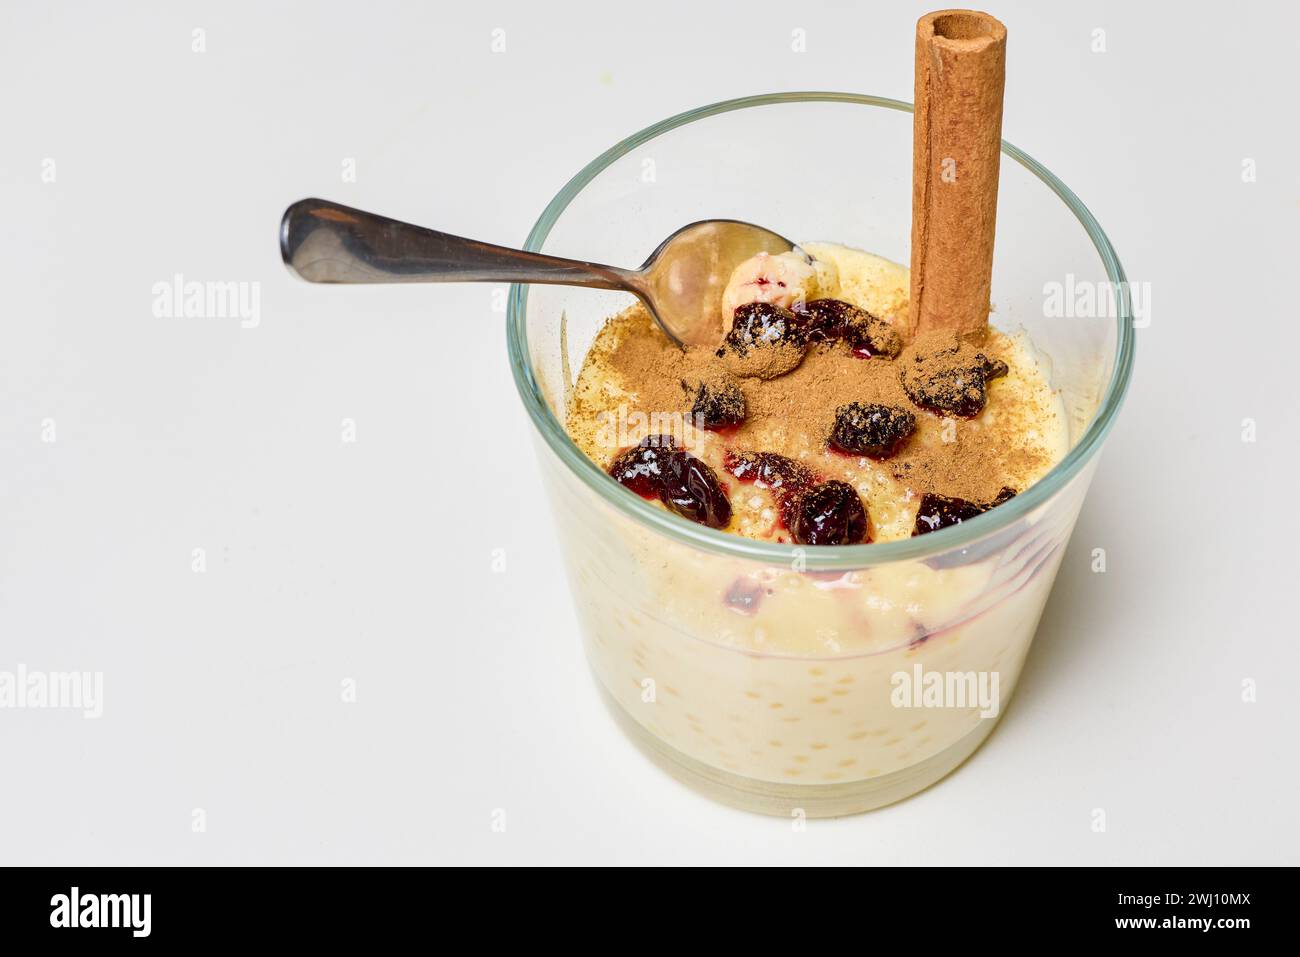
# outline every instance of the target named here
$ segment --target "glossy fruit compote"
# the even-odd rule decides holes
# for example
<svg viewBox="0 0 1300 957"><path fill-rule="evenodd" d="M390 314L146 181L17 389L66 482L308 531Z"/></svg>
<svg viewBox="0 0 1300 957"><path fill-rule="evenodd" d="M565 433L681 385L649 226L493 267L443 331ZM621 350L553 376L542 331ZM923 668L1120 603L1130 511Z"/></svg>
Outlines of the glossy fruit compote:
<svg viewBox="0 0 1300 957"><path fill-rule="evenodd" d="M785 786L882 782L881 804L902 796L945 773L981 741L1001 708L986 701L899 702L899 673L982 674L1004 693L1014 684L1074 516L1038 514L964 550L918 561L873 563L842 573L806 571L801 557L822 546L878 543L931 533L996 508L1043 476L1068 450L1066 414L1027 340L992 329L980 342L932 332L908 337L906 267L835 244L810 243L787 255L757 257L738 268L725 289L716 344L682 350L668 341L639 304L609 318L588 351L568 399L566 427L577 446L630 494L699 524L743 537L798 545L788 566L713 555L614 524L569 557L585 586L580 604L593 668L614 701L661 749L699 774Z"/></svg>

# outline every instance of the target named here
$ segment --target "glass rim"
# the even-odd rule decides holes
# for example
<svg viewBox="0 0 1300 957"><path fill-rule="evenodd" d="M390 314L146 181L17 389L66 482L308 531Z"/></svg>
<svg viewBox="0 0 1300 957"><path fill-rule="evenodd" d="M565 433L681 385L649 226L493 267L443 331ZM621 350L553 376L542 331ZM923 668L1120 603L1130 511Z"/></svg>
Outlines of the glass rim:
<svg viewBox="0 0 1300 957"><path fill-rule="evenodd" d="M810 570L851 570L902 561L914 561L963 548L1024 518L1064 488L1096 454L1113 425L1131 379L1136 335L1128 296L1116 296L1117 350L1111 377L1098 408L1082 437L1047 475L1003 505L957 525L908 539L846 546L809 546L761 541L702 526L658 507L621 487L583 453L555 417L531 368L526 327L527 284L515 284L510 287L507 311L507 346L512 372L519 394L538 432L564 465L615 510L666 537L709 552L770 564L790 565L797 560ZM672 116L632 134L596 157L567 182L545 208L526 239L523 249L539 252L561 214L582 189L619 158L663 134L707 117L754 107L807 102L849 103L911 113L914 105L904 101L851 93L810 91L765 94L720 101ZM1127 289L1126 274L1111 243L1094 216L1076 195L1043 165L1004 139L1000 151L1036 176L1063 201L1083 227L1100 256L1110 282L1120 291Z"/></svg>

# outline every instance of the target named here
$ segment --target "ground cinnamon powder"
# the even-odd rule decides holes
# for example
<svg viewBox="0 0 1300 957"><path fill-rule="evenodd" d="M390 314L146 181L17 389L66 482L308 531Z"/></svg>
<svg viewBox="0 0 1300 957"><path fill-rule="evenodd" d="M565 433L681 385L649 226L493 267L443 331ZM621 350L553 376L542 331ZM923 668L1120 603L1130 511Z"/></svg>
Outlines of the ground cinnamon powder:
<svg viewBox="0 0 1300 957"><path fill-rule="evenodd" d="M837 407L853 402L895 406L915 413L919 429L897 455L877 465L917 494L932 492L977 502L991 502L1005 486L1022 490L1030 476L1050 464L1043 449L1025 439L1033 410L1014 402L998 402L998 381L989 384L989 403L983 415L968 419L941 415L917 407L901 382L903 369L922 368L931 372L958 365L969 365L977 353L994 363L1009 357L1010 344L1001 333L990 332L978 346L952 337L925 336L906 346L897 359L861 358L842 342L812 344L800 364L789 373L770 379L735 377L715 347L680 348L668 341L639 304L610 320L622 328L605 352L595 349L587 361L597 363L596 377L613 384L628 412L689 414L700 383L736 383L744 394L747 413L743 424L720 435L728 447L737 451L768 451L807 461L814 457L824 473L825 453ZM593 397L578 391L570 415L570 432L580 432L608 402L608 389Z"/></svg>

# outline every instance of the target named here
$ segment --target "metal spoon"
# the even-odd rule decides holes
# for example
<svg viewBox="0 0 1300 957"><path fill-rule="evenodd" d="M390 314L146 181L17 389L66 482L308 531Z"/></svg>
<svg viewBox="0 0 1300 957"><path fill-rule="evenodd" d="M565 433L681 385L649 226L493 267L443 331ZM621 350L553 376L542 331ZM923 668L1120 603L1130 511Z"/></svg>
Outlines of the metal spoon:
<svg viewBox="0 0 1300 957"><path fill-rule="evenodd" d="M560 284L628 291L641 299L666 334L680 345L713 344L720 335L721 297L732 271L743 261L759 253L780 254L796 248L792 242L767 229L734 220L707 220L685 226L663 241L639 270L627 269L506 248L427 229L319 199L304 199L288 207L279 228L282 258L291 271L307 281L320 283L503 282Z"/></svg>

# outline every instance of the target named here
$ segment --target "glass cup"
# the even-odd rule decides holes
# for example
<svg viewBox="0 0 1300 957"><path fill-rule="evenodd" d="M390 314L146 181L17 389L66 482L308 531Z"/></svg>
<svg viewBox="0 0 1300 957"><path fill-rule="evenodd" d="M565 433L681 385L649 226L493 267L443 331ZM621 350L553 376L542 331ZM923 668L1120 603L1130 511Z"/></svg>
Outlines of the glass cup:
<svg viewBox="0 0 1300 957"><path fill-rule="evenodd" d="M689 522L621 488L583 454L564 432L566 401L586 352L603 322L632 301L625 294L557 286L511 287L507 344L518 389L535 426L540 460L591 667L613 714L643 750L676 777L721 801L753 811L823 817L861 812L905 798L947 775L978 747L1006 709L1097 461L1130 377L1135 337L1123 269L1101 228L1072 192L1036 161L1004 142L993 280L994 326L1024 332L1064 405L1071 449L1050 474L1009 502L960 525L911 539L855 546L806 548L742 538ZM910 104L849 93L790 93L726 101L676 116L629 137L586 166L549 204L527 239L526 249L624 265L639 264L669 233L689 222L712 217L758 222L798 241L826 240L862 248L906 264L909 258L912 145ZM1072 308L1085 286L1092 289L1092 308Z"/></svg>

